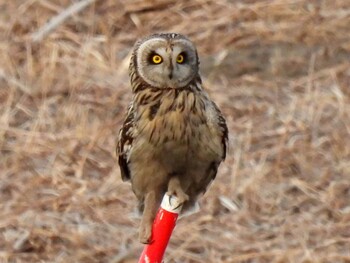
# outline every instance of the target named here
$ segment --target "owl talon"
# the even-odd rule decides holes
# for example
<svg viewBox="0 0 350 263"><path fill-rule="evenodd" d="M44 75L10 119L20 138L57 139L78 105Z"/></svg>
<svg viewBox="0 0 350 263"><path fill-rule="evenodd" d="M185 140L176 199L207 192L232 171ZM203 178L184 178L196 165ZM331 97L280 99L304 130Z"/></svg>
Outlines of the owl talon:
<svg viewBox="0 0 350 263"><path fill-rule="evenodd" d="M169 197L169 201L168 199L170 205L172 206L172 201L171 203L172 197L172 195L168 193L167 193Z"/></svg>
<svg viewBox="0 0 350 263"><path fill-rule="evenodd" d="M175 208L172 208L175 210L182 206L184 204L182 203L178 204Z"/></svg>
<svg viewBox="0 0 350 263"><path fill-rule="evenodd" d="M168 190L167 194L169 195L169 204L172 205L171 200L173 195L177 197L179 203L182 204L187 201L189 200L189 196L186 194L181 190L182 191L175 191L169 192Z"/></svg>

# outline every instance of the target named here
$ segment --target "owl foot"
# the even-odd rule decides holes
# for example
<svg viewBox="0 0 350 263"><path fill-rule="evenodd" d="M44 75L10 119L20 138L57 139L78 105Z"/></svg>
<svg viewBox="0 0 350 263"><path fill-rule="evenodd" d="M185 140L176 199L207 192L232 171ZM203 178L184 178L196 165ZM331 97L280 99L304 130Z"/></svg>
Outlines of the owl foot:
<svg viewBox="0 0 350 263"><path fill-rule="evenodd" d="M169 182L168 185L168 189L167 193L169 196L176 196L178 200L179 203L182 204L187 201L189 200L189 196L184 192L182 188L179 180L178 177L172 177ZM171 204L171 197L170 197L169 201Z"/></svg>
<svg viewBox="0 0 350 263"><path fill-rule="evenodd" d="M139 240L141 243L148 244L152 242L152 228L154 217L155 219L156 212L159 206L160 201L158 200L159 198L159 194L156 194L153 190L145 195L143 212L140 226L139 231Z"/></svg>
<svg viewBox="0 0 350 263"><path fill-rule="evenodd" d="M139 241L144 244L147 244L151 243L152 229L152 223L144 223L142 222L140 226L139 233Z"/></svg>

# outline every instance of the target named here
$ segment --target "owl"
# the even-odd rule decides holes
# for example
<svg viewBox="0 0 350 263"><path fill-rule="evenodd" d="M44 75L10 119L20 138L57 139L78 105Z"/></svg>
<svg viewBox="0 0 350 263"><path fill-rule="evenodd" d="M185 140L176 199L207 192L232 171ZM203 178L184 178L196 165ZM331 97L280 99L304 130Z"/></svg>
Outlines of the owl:
<svg viewBox="0 0 350 263"><path fill-rule="evenodd" d="M133 97L124 122L119 133L117 148L117 153L121 174L123 181L131 181L132 189L139 202L139 208L142 214L139 232L139 240L143 243L150 243L152 239L151 234L153 221L164 194L176 196L183 205L182 211L190 210L196 203L199 196L205 192L209 184L215 177L220 163L225 159L228 137L228 129L224 118L215 103L209 98L208 94L203 88L199 72L199 59L195 45L186 37L180 34L172 33L154 34L136 42L132 54L129 69L129 73Z"/></svg>

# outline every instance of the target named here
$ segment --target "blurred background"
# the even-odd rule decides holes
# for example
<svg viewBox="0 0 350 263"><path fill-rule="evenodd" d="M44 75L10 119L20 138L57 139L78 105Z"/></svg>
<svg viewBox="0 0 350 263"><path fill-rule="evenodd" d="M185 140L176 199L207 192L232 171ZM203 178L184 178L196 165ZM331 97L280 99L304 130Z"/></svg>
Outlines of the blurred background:
<svg viewBox="0 0 350 263"><path fill-rule="evenodd" d="M0 262L136 262L143 247L137 240L138 219L134 216L136 201L129 184L121 181L115 153L115 141L131 96L128 73L130 51L136 39L155 32L179 32L187 35L198 47L204 84L211 97L216 101L226 117L230 133L229 157L220 168L217 178L201 201L201 212L179 220L166 253L166 262L350 262L350 1L346 0L230 0L196 0L192 1L150 0L82 0L0 0Z"/></svg>

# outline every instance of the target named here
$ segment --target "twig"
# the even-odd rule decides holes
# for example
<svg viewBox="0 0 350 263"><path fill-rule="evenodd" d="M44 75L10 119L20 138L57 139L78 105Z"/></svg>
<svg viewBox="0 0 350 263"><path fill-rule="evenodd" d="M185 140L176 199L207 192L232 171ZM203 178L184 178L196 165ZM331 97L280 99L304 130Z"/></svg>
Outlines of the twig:
<svg viewBox="0 0 350 263"><path fill-rule="evenodd" d="M0 68L0 80L3 79L8 82L8 83L13 85L18 88L23 92L28 95L32 94L31 93L31 90L24 84L20 82L20 81L13 77L6 75L5 71L4 70Z"/></svg>
<svg viewBox="0 0 350 263"><path fill-rule="evenodd" d="M67 20L68 18L81 11L88 6L96 1L97 0L82 0L80 1L75 3L70 6L54 17L43 26L37 31L32 34L31 37L32 42L39 42L41 41L50 33L56 28Z"/></svg>

